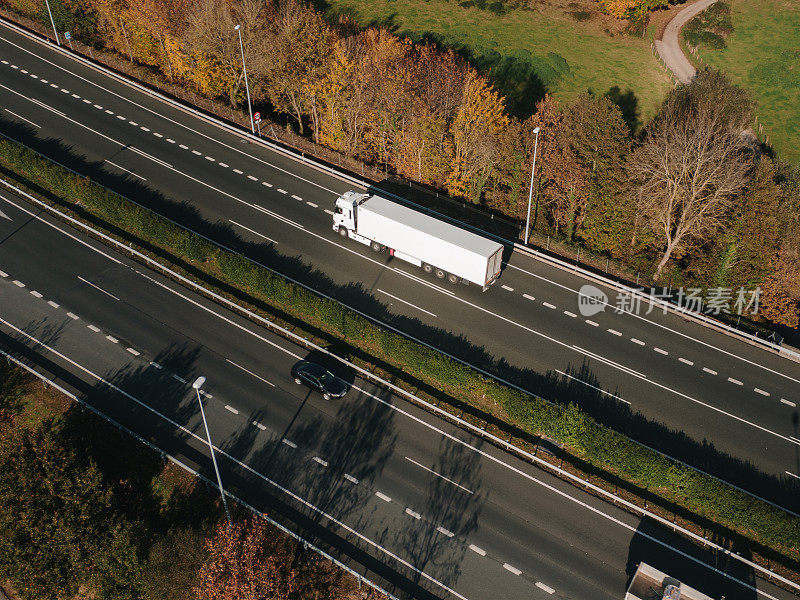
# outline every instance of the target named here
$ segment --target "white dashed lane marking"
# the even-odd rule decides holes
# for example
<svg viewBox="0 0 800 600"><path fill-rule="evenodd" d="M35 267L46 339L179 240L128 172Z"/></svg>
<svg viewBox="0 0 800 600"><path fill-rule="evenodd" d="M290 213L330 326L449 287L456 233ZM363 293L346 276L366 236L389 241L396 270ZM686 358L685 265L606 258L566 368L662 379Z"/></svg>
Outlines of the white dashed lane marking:
<svg viewBox="0 0 800 600"><path fill-rule="evenodd" d="M391 502L391 498L388 496L379 491L375 493L377 497L386 502Z"/></svg>
<svg viewBox="0 0 800 600"><path fill-rule="evenodd" d="M641 346L645 346L646 345L643 341L636 338L631 338L631 342Z"/></svg>
<svg viewBox="0 0 800 600"><path fill-rule="evenodd" d="M141 130L146 132L150 132L150 129L144 126L141 126L140 128Z"/></svg>
<svg viewBox="0 0 800 600"><path fill-rule="evenodd" d="M230 412L237 415L239 414L239 411L229 405L225 405L225 407L224 408Z"/></svg>
<svg viewBox="0 0 800 600"><path fill-rule="evenodd" d="M564 314L572 318L576 318L577 316L578 315L574 313L569 311L564 310L563 313Z"/></svg>
<svg viewBox="0 0 800 600"><path fill-rule="evenodd" d="M522 571L519 569L507 563L504 563L502 567L517 576L521 575Z"/></svg>
<svg viewBox="0 0 800 600"><path fill-rule="evenodd" d="M187 383L187 381L183 378L179 376L176 374L172 374L172 377L178 381L182 383Z"/></svg>
<svg viewBox="0 0 800 600"><path fill-rule="evenodd" d="M525 293L523 293L523 297L528 300L533 301L535 300L535 297L529 295Z"/></svg>
<svg viewBox="0 0 800 600"><path fill-rule="evenodd" d="M481 556L486 556L486 551L479 547L473 544L470 544L469 549L478 554Z"/></svg>
<svg viewBox="0 0 800 600"><path fill-rule="evenodd" d="M117 344L119 340L110 335L107 335L106 338L109 342Z"/></svg>
<svg viewBox="0 0 800 600"><path fill-rule="evenodd" d="M121 115L117 115L117 117L116 118L120 120L125 120L126 118L125 116Z"/></svg>
<svg viewBox="0 0 800 600"><path fill-rule="evenodd" d="M78 320L79 318L78 316L71 312L69 312L68 311L67 316L74 320Z"/></svg>
<svg viewBox="0 0 800 600"><path fill-rule="evenodd" d="M556 591L552 588L541 582L536 582L536 587L551 595Z"/></svg>
<svg viewBox="0 0 800 600"><path fill-rule="evenodd" d="M179 144L179 146L181 149L188 150L188 146L187 146L183 144Z"/></svg>
<svg viewBox="0 0 800 600"><path fill-rule="evenodd" d="M551 309L555 309L558 308L554 305L548 302L544 302L541 304L546 307Z"/></svg>
<svg viewBox="0 0 800 600"><path fill-rule="evenodd" d="M781 397L780 401L784 404L791 407L796 407L796 403L785 399Z"/></svg>
<svg viewBox="0 0 800 600"><path fill-rule="evenodd" d="M48 301L48 305L56 309L60 308L60 305L57 303L53 301Z"/></svg>
<svg viewBox="0 0 800 600"><path fill-rule="evenodd" d="M713 375L717 375L718 373L718 372L707 367L703 367L702 370L707 373Z"/></svg>
<svg viewBox="0 0 800 600"><path fill-rule="evenodd" d="M314 208L318 208L318 204L308 201L307 200L306 204L311 207Z"/></svg>
<svg viewBox="0 0 800 600"><path fill-rule="evenodd" d="M682 357L680 357L677 359L681 362L690 366L694 366L694 362L690 360L686 359Z"/></svg>
<svg viewBox="0 0 800 600"><path fill-rule="evenodd" d="M507 291L513 292L514 290L515 289L506 285L501 285L501 288Z"/></svg>
<svg viewBox="0 0 800 600"><path fill-rule="evenodd" d="M102 110L103 108L102 106L97 104L93 104L93 106L97 109Z"/></svg>
<svg viewBox="0 0 800 600"><path fill-rule="evenodd" d="M163 370L163 366L155 362L151 361L149 364L155 368L159 370Z"/></svg>
<svg viewBox="0 0 800 600"><path fill-rule="evenodd" d="M420 520L422 516L418 513L414 511L409 508L405 508L405 513L414 518L418 520Z"/></svg>
<svg viewBox="0 0 800 600"><path fill-rule="evenodd" d="M736 385L742 385L744 384L740 381L736 379L729 377L728 376L728 381Z"/></svg>
<svg viewBox="0 0 800 600"><path fill-rule="evenodd" d="M328 467L328 462L317 456L313 456L312 460L317 463L324 467Z"/></svg>
<svg viewBox="0 0 800 600"><path fill-rule="evenodd" d="M450 538L454 537L454 533L440 526L435 530L443 535Z"/></svg>
<svg viewBox="0 0 800 600"><path fill-rule="evenodd" d="M25 284L17 280L14 280L12 283L18 287L22 288L25 287Z"/></svg>
<svg viewBox="0 0 800 600"><path fill-rule="evenodd" d="M163 138L163 135L157 132L154 132L153 134L154 136L159 138Z"/></svg>
<svg viewBox="0 0 800 600"><path fill-rule="evenodd" d="M41 298L44 296L39 292L31 289L30 294L37 298Z"/></svg>
<svg viewBox="0 0 800 600"><path fill-rule="evenodd" d="M669 353L669 352L660 348L656 347L655 346L654 351L663 355L668 355Z"/></svg>
<svg viewBox="0 0 800 600"><path fill-rule="evenodd" d="M216 162L216 161L213 157L209 156L205 156L204 158L209 161L212 162Z"/></svg>
<svg viewBox="0 0 800 600"><path fill-rule="evenodd" d="M303 198L297 195L292 195L291 197L296 200L298 201L302 201L303 199Z"/></svg>
<svg viewBox="0 0 800 600"><path fill-rule="evenodd" d="M100 332L100 329L97 327L93 325L87 325L87 328L96 333Z"/></svg>
<svg viewBox="0 0 800 600"><path fill-rule="evenodd" d="M359 480L352 476L348 474L344 474L343 478L344 477L347 480L356 485L359 483Z"/></svg>
<svg viewBox="0 0 800 600"><path fill-rule="evenodd" d="M282 441L282 443L290 447L291 448L296 449L297 447L297 445L289 440L285 438L283 438Z"/></svg>
<svg viewBox="0 0 800 600"><path fill-rule="evenodd" d="M127 348L126 351L135 356L139 356L140 354L141 353L133 348Z"/></svg>
<svg viewBox="0 0 800 600"><path fill-rule="evenodd" d="M248 175L247 178L252 181L258 181L258 178L254 176L250 175Z"/></svg>
<svg viewBox="0 0 800 600"><path fill-rule="evenodd" d="M233 169L233 172L240 175L243 174L243 171L239 169Z"/></svg>
<svg viewBox="0 0 800 600"><path fill-rule="evenodd" d="M622 336L622 333L616 330L610 328L606 330L613 335L618 336Z"/></svg>
<svg viewBox="0 0 800 600"><path fill-rule="evenodd" d="M195 155L200 156L202 155L202 153L196 150L191 150L191 153Z"/></svg>
<svg viewBox="0 0 800 600"><path fill-rule="evenodd" d="M266 186L267 187L273 187L271 183L264 181L262 181L262 185Z"/></svg>
<svg viewBox="0 0 800 600"><path fill-rule="evenodd" d="M280 193L285 194L287 193L286 190L284 190L280 188L279 188L276 190Z"/></svg>
<svg viewBox="0 0 800 600"><path fill-rule="evenodd" d="M754 392L755 392L761 395L768 397L770 396L770 393L766 391L759 388L754 388Z"/></svg>
<svg viewBox="0 0 800 600"><path fill-rule="evenodd" d="M219 162L218 165L224 168L229 168L229 165L223 162Z"/></svg>
<svg viewBox="0 0 800 600"><path fill-rule="evenodd" d="M166 141L169 143L174 144L176 143L175 140L174 140L170 138L166 138Z"/></svg>
<svg viewBox="0 0 800 600"><path fill-rule="evenodd" d="M589 325L595 327L599 327L599 325L598 323L591 320L586 320L585 322Z"/></svg>
<svg viewBox="0 0 800 600"><path fill-rule="evenodd" d="M8 274L3 271L0 270L0 277L6 278L7 276L8 278Z"/></svg>
<svg viewBox="0 0 800 600"><path fill-rule="evenodd" d="M253 420L252 425L256 426L259 430L264 431L267 429L266 426L265 426L260 423L256 421L254 421Z"/></svg>

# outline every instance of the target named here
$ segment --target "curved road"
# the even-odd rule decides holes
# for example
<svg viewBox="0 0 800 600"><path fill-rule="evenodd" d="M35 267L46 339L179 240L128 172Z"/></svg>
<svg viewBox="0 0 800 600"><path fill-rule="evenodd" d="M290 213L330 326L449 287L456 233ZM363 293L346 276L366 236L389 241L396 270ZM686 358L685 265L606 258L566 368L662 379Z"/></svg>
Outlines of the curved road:
<svg viewBox="0 0 800 600"><path fill-rule="evenodd" d="M693 18L716 2L716 0L701 0L682 9L668 24L661 40L655 40L656 49L668 68L672 71L678 81L683 84L689 83L695 74L696 70L683 53L680 47L679 34L683 26Z"/></svg>

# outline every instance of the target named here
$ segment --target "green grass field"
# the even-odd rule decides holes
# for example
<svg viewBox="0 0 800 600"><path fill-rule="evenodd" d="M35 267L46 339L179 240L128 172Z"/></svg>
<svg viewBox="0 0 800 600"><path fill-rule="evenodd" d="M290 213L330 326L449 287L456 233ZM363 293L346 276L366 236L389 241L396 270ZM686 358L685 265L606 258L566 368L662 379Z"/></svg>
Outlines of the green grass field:
<svg viewBox="0 0 800 600"><path fill-rule="evenodd" d="M737 83L753 93L758 103L758 117L780 158L800 167L800 4L795 0L728 0L731 6L734 31L727 39L727 48L718 50L701 47L700 54L706 62L723 70Z"/></svg>
<svg viewBox="0 0 800 600"><path fill-rule="evenodd" d="M427 37L441 44L463 50L481 70L491 72L499 90L508 97L509 108L516 114L525 117L533 111L533 103L546 90L565 101L588 89L599 95L618 85L622 93L634 92L642 118L652 115L670 86L670 81L651 53L649 39L621 33L607 33L606 26L615 27L608 17L580 11L578 3L562 8L541 3L533 10L515 9L505 14L496 14L490 10L461 5L455 0L328 0L327 12L329 16L348 15L361 27L373 24L385 26L404 36L417 40Z"/></svg>

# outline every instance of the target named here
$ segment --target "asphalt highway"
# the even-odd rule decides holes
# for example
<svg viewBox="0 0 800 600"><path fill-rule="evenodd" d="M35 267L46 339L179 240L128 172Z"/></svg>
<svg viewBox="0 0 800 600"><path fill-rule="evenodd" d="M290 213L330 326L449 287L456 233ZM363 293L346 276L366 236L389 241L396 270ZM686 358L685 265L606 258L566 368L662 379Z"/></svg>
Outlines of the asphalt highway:
<svg viewBox="0 0 800 600"><path fill-rule="evenodd" d="M86 398L91 405L213 479L192 382L199 374L207 377L203 397L213 440L220 454L222 476L229 490L258 508L286 516L334 548L343 559L392 587L395 592L421 598L495 599L508 598L620 599L636 565L643 560L716 597L786 599L794 596L763 581L726 555L713 556L649 522L640 520L482 442L343 370L336 372L352 386L345 399L327 401L292 382L289 369L299 360L315 356L73 230L18 198L0 192L0 345L39 364Z"/></svg>
<svg viewBox="0 0 800 600"><path fill-rule="evenodd" d="M499 281L484 293L474 286L452 286L386 255L377 255L357 243L340 240L331 227L331 209L337 195L353 186L282 154L244 140L80 64L5 27L0 27L0 132L33 145L42 152L220 242L243 250L247 255L431 344L547 397L577 401L594 415L623 429L637 439L755 492L774 497L774 490L762 481L749 477L749 463L785 487L798 483L800 444L797 404L800 400L800 365L672 314L643 305L640 314L615 313L613 294L605 311L588 318L579 315L577 295L584 279L517 252L510 256ZM779 502L797 508L797 501L782 495ZM647 427L635 417L638 412L649 421Z"/></svg>

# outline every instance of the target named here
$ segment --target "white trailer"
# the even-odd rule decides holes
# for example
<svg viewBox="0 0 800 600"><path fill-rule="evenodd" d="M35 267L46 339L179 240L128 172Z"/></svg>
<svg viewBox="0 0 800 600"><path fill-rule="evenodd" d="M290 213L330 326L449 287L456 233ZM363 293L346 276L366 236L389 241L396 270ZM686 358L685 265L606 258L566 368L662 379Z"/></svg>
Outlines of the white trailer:
<svg viewBox="0 0 800 600"><path fill-rule="evenodd" d="M446 278L452 283L471 282L481 286L484 290L500 275L503 245L382 197L350 191L336 199L332 228L341 235L370 246L378 253L388 249L391 255L420 267L427 273L433 273L440 279Z"/></svg>

